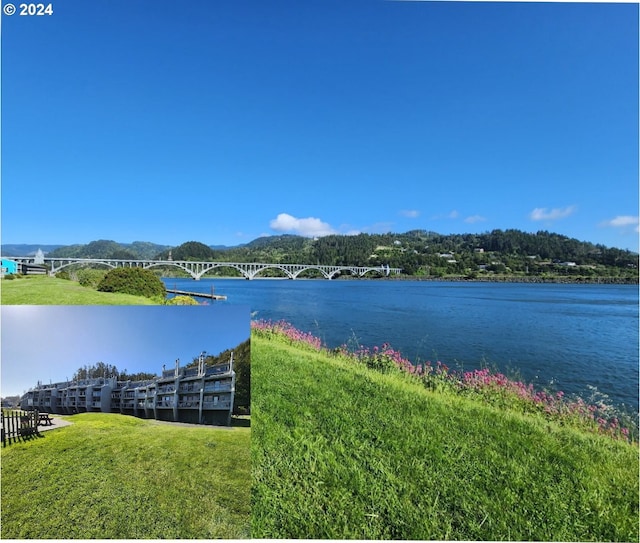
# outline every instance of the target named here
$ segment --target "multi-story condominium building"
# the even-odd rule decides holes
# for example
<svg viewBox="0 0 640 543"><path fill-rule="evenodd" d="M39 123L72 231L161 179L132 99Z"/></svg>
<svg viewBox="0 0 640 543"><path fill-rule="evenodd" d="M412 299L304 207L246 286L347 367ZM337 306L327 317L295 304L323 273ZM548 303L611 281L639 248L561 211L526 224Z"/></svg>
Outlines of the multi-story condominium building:
<svg viewBox="0 0 640 543"><path fill-rule="evenodd" d="M119 381L114 377L97 378L63 382L44 385L40 383L21 397L21 409L60 414L71 414L91 412L120 413L145 418L152 418L166 421L216 425L230 425L235 391L235 375L232 352L229 362L210 366L204 363L204 354L199 357L198 367L180 367L178 360L174 369L168 370L163 369L161 377L152 380L138 381Z"/></svg>

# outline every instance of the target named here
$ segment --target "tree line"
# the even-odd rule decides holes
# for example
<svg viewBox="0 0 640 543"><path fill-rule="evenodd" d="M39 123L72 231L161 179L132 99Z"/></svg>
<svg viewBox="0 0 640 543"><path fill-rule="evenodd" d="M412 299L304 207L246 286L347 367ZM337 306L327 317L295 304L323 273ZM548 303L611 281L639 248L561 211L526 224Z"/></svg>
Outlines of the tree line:
<svg viewBox="0 0 640 543"><path fill-rule="evenodd" d="M627 250L590 243L547 231L529 233L514 229L507 229L475 234L441 234L420 229L400 234L361 234L352 236L332 235L314 239L292 235L283 235L259 238L245 245L221 249L212 247L197 241L189 241L175 247L162 246L151 258L160 259L236 262L292 263L344 266L389 266L402 268L405 275L431 275L462 274L478 270L496 273L574 273L616 275L637 275L638 254ZM132 255L127 258L143 258L143 254L135 253L133 246L127 247L102 240L87 245L83 251L79 246L73 246L77 256L100 258L124 257L123 250ZM578 268L568 269L566 263L571 263ZM597 267L591 270L579 267L586 266ZM59 253L66 248L61 248L50 254ZM146 255L151 244L145 244ZM229 274L229 269L217 271Z"/></svg>

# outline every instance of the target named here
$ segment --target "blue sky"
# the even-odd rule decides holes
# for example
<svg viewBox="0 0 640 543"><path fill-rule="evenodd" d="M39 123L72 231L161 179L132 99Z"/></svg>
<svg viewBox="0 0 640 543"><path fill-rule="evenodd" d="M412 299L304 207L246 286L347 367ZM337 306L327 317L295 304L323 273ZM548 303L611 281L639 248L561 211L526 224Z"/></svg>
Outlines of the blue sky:
<svg viewBox="0 0 640 543"><path fill-rule="evenodd" d="M2 334L0 350L2 362L0 387L2 396L22 394L40 381L44 383L64 381L82 367L103 362L132 373L144 371L159 374L164 366L173 368L177 358L182 366L189 363L203 351L215 355L248 339L250 335L250 320L249 305L223 305L203 307L172 306L1 306Z"/></svg>
<svg viewBox="0 0 640 543"><path fill-rule="evenodd" d="M263 235L289 233L313 236L426 229L444 233L481 232L496 229L548 230L611 246L638 250L638 4L398 2L379 0L193 0L56 0L52 17L2 17L2 242L9 243L73 244L108 238L121 242L144 241L175 245L191 240L235 246Z"/></svg>

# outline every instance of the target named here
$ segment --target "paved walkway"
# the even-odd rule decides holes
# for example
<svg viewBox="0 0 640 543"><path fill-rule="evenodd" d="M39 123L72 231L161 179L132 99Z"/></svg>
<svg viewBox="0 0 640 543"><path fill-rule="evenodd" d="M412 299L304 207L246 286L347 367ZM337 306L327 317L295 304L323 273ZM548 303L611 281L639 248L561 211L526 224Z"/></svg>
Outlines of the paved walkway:
<svg viewBox="0 0 640 543"><path fill-rule="evenodd" d="M63 419L58 416L54 415L50 415L52 419L52 425L38 425L38 431L41 432L58 428L66 426L73 424L73 423L67 420Z"/></svg>

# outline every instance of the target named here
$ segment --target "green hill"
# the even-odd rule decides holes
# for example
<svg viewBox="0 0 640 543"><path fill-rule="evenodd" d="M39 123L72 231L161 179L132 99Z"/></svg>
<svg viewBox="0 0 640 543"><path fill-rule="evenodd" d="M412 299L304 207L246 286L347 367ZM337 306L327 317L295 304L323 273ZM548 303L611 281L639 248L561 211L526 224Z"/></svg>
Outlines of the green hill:
<svg viewBox="0 0 640 543"><path fill-rule="evenodd" d="M129 244L118 243L111 240L97 240L86 244L80 244L65 246L60 246L47 254L48 257L55 258L100 258L123 259L151 259L160 252L168 248L166 245L160 245L148 242L136 241Z"/></svg>
<svg viewBox="0 0 640 543"><path fill-rule="evenodd" d="M428 390L417 381L400 372L383 374L344 358L310 348L276 333L255 331L252 337L253 373L252 404L252 538L527 540L570 541L638 541L638 447L633 444L532 414L491 406L482 401L441 390Z"/></svg>
<svg viewBox="0 0 640 543"><path fill-rule="evenodd" d="M53 257L143 259L167 259L170 253L173 260L194 260L236 262L257 262L291 264L297 263L348 266L386 266L402 268L404 276L501 280L508 278L523 278L527 280L599 281L631 283L638 283L638 253L588 242L545 231L530 233L512 229L473 234L439 234L431 231L417 230L401 233L347 235L330 235L315 239L293 235L279 235L258 238L249 243L233 247L210 246L198 241L189 241L174 247L146 242L123 244L108 240L98 240L85 245L72 245L55 249L46 256Z"/></svg>

